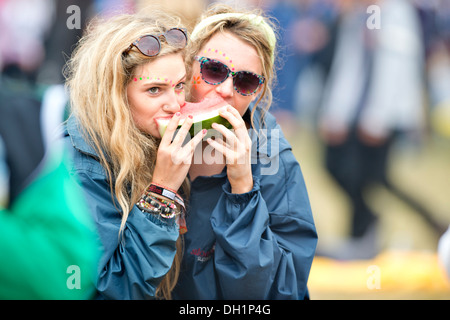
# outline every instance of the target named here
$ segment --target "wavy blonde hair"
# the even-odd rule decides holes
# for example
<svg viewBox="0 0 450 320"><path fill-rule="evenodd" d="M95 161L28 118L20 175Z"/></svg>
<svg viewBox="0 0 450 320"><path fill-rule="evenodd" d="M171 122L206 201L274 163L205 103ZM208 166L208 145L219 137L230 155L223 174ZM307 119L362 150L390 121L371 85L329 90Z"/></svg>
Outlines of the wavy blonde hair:
<svg viewBox="0 0 450 320"><path fill-rule="evenodd" d="M123 233L129 212L152 180L158 146L160 141L139 130L134 123L126 93L127 85L131 82L136 69L141 66L162 56L170 54L182 54L184 59L185 50L173 47L162 41L161 51L157 57L148 57L138 52L135 47L126 55L122 54L133 41L146 34L159 34L173 27L181 27L180 20L161 11L153 10L151 15L135 14L122 14L107 20L96 18L90 24L65 68L66 84L69 90L72 112L77 118L82 126L86 140L96 151L105 170L110 184L112 200L122 218L118 237L123 240ZM160 298L171 299L171 292L177 282L182 252L181 236L177 242L177 253L171 269L156 290L156 296ZM183 190L187 189L187 179L185 181ZM114 195L117 200L119 208L114 200Z"/></svg>
<svg viewBox="0 0 450 320"><path fill-rule="evenodd" d="M276 27L272 20L265 16L261 10L257 9L250 11L237 10L230 6L221 4L214 4L202 15L201 20L217 15L222 15L224 18L214 19L213 22L203 26L201 29L192 32L196 32L188 46L186 60L188 79L192 77L192 67L195 57L210 39L218 32L229 32L253 46L256 50L261 60L262 70L262 74L265 78L262 90L256 102L251 114L251 120L253 125L254 113L257 107L261 108L261 119L262 123L266 111L268 111L272 103L273 98L272 89L276 76L275 70L276 52ZM262 21L274 36L268 38L267 29L261 27L261 21ZM257 17L258 23L253 17Z"/></svg>

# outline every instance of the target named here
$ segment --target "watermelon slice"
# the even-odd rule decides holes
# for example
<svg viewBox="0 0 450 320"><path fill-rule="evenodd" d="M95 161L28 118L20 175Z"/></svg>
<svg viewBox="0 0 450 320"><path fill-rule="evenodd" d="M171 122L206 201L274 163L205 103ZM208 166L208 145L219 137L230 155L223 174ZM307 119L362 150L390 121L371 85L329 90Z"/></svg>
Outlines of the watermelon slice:
<svg viewBox="0 0 450 320"><path fill-rule="evenodd" d="M194 103L187 102L180 108L181 116L178 128L179 129L189 114L193 116L193 123L190 129L190 134L192 138L194 136L203 129L211 130L211 124L216 123L221 124L230 129L232 128L232 125L224 118L219 115L219 109L227 105L226 101L219 97L212 98L205 98L202 102ZM164 117L155 118L161 138L163 136L170 121L172 116Z"/></svg>

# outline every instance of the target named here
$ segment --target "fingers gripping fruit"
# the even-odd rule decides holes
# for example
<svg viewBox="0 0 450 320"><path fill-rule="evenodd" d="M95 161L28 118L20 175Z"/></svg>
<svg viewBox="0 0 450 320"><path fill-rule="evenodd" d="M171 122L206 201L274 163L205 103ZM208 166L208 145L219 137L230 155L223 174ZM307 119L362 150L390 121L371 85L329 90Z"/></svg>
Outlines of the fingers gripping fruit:
<svg viewBox="0 0 450 320"><path fill-rule="evenodd" d="M197 103L191 103L187 102L180 108L181 118L178 128L183 124L188 115L193 115L193 123L189 131L191 136L192 137L200 131L204 129L211 129L211 124L216 123L221 124L230 129L232 128L231 124L224 118L219 115L219 109L227 105L226 101L219 97L213 98L206 98L202 101ZM163 136L169 122L172 116L160 117L155 119L161 136Z"/></svg>

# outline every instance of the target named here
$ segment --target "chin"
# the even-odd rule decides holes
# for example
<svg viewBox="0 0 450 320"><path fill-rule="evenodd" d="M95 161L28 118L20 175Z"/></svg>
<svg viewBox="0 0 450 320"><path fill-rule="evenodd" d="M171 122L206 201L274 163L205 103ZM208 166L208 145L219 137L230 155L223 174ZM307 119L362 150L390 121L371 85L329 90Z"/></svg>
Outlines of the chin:
<svg viewBox="0 0 450 320"><path fill-rule="evenodd" d="M148 135L158 139L161 139L161 136L158 129L154 128L145 127L147 128L139 127L140 131L146 135Z"/></svg>
<svg viewBox="0 0 450 320"><path fill-rule="evenodd" d="M158 130L154 131L153 129L151 132L147 131L145 132L149 135L155 138L160 139L161 139L161 136Z"/></svg>

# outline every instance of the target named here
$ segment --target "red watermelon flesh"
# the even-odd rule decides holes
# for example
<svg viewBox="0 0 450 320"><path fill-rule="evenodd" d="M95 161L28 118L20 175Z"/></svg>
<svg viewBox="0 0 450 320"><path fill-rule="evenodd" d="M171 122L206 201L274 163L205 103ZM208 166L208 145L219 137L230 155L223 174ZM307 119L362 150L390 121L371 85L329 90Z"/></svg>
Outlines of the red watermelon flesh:
<svg viewBox="0 0 450 320"><path fill-rule="evenodd" d="M186 102L180 109L181 117L178 128L183 124L188 115L193 115L193 123L190 129L190 135L193 136L203 129L211 129L212 122L218 123L223 125L230 129L232 128L231 124L224 118L219 115L219 109L229 104L220 97L215 97L211 98L206 98L202 101L197 103ZM173 116L163 117L155 118L161 137L163 136L168 124Z"/></svg>

